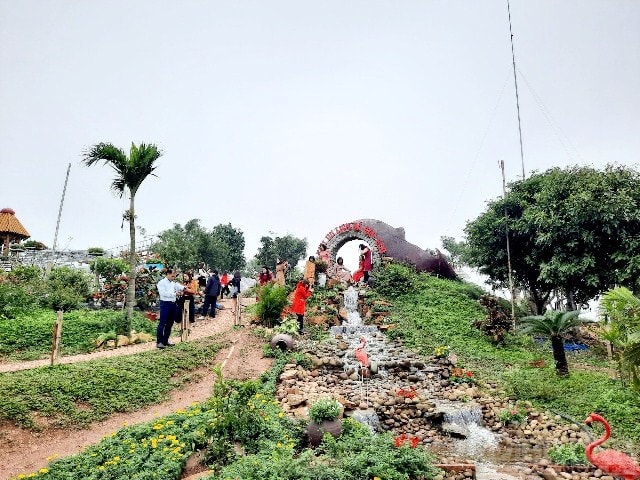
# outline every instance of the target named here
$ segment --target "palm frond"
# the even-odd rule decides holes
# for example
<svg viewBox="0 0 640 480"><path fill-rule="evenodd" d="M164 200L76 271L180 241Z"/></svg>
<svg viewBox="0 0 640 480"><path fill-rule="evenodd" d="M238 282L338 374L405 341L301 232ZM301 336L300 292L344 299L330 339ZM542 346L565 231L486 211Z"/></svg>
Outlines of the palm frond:
<svg viewBox="0 0 640 480"><path fill-rule="evenodd" d="M545 335L548 336L561 335L565 333L569 330L583 323L583 320L579 318L579 311L551 311L545 315L531 316L525 317L520 320L521 331L524 333Z"/></svg>
<svg viewBox="0 0 640 480"><path fill-rule="evenodd" d="M110 164L114 167L118 167L120 170L127 162L127 157L123 150L120 149L109 143L98 143L90 148L83 156L83 161L87 166L91 166L102 161L105 165Z"/></svg>

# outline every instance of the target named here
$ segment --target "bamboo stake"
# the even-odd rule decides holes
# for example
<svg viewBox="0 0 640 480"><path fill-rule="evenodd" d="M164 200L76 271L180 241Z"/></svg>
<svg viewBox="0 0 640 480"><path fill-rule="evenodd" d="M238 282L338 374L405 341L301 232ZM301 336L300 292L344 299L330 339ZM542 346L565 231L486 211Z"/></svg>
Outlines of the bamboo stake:
<svg viewBox="0 0 640 480"><path fill-rule="evenodd" d="M181 323L181 341L185 342L188 340L189 330L189 313L190 303L186 300L183 305Z"/></svg>
<svg viewBox="0 0 640 480"><path fill-rule="evenodd" d="M57 363L59 359L60 343L62 330L63 314L63 310L58 310L56 320L54 324L53 333L52 349L50 362L51 366Z"/></svg>

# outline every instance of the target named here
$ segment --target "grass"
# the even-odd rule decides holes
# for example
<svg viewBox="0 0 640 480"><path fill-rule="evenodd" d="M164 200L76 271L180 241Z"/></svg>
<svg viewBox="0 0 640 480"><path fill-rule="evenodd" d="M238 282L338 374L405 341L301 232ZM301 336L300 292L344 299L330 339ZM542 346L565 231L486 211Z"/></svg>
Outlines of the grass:
<svg viewBox="0 0 640 480"><path fill-rule="evenodd" d="M413 290L395 296L386 291L388 298L394 305L391 323L397 323L397 328L389 332L393 336L402 337L407 345L427 356L433 356L437 347L449 346L451 352L458 356L460 366L473 371L475 376L485 381L498 382L506 392L516 396L518 400L529 400L541 408L558 412L581 421L591 412L599 412L612 423L614 442L640 453L640 397L618 381L610 379L610 364L597 352L568 353L570 377L560 379L555 373L553 357L547 343L540 345L527 336L519 334L508 334L504 346L495 346L479 331L472 327L473 320L484 317L484 313L477 301L481 292L479 288L459 281L451 281L413 272L408 268L401 274L409 278ZM543 358L548 366L541 369L530 367L529 362ZM395 265L394 269L407 268Z"/></svg>
<svg viewBox="0 0 640 480"><path fill-rule="evenodd" d="M44 417L46 425L61 427L80 427L105 418L115 412L133 411L166 400L170 392L188 379L194 369L212 364L220 345L211 340L180 343L171 349L144 352L139 354L50 367L45 367L24 371L0 374L0 418L28 428L39 429Z"/></svg>
<svg viewBox="0 0 640 480"><path fill-rule="evenodd" d="M37 309L26 314L22 314L13 319L0 319L0 357L16 360L31 360L46 357L51 351L53 325L57 314L51 310ZM116 330L123 312L110 310L93 311L89 310L76 310L64 314L63 321L61 354L67 355L91 352L95 349L95 340L100 334ZM157 324L148 320L139 312L135 312L131 327L138 332L145 332L154 335Z"/></svg>

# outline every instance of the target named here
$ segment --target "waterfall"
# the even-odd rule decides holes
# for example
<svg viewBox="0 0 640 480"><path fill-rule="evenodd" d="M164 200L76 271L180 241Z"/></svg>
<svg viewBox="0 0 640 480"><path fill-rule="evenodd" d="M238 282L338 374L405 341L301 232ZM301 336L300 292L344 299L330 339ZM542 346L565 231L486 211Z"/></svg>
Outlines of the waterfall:
<svg viewBox="0 0 640 480"><path fill-rule="evenodd" d="M347 320L343 324L350 326L359 326L363 323L357 308L358 304L358 292L353 286L349 286L349 288L345 291L344 296L344 302L345 308L347 312Z"/></svg>
<svg viewBox="0 0 640 480"><path fill-rule="evenodd" d="M481 455L484 450L490 450L496 448L498 442L496 434L495 434L481 425L482 419L482 412L480 408L466 408L464 409L452 410L444 414L443 430L465 438L457 442L456 449L459 453L476 458Z"/></svg>

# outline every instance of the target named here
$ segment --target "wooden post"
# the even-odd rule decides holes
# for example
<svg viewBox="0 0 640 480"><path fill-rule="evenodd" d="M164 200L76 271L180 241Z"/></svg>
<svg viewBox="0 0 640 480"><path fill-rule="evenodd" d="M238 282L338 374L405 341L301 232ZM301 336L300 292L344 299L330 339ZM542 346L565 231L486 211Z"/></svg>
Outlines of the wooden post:
<svg viewBox="0 0 640 480"><path fill-rule="evenodd" d="M234 325L242 326L241 319L241 315L242 297L240 293L240 292L237 293L236 302L235 317L234 321Z"/></svg>
<svg viewBox="0 0 640 480"><path fill-rule="evenodd" d="M60 343L62 330L63 314L63 310L58 310L56 320L54 324L53 333L52 349L50 363L52 366L58 362L59 357Z"/></svg>
<svg viewBox="0 0 640 480"><path fill-rule="evenodd" d="M189 328L190 327L189 322L189 316L190 302L185 301L183 305L181 321L181 340L184 342L188 340Z"/></svg>

